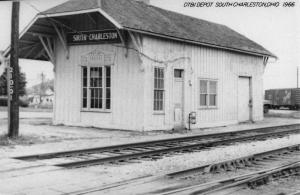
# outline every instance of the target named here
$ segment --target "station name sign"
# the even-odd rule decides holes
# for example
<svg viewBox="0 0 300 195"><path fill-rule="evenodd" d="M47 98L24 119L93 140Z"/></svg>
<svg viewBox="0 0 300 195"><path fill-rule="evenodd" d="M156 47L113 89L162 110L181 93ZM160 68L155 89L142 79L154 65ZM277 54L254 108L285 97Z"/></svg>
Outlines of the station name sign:
<svg viewBox="0 0 300 195"><path fill-rule="evenodd" d="M72 33L68 33L67 36L67 43L70 45L75 45L92 44L96 44L115 43L121 43L121 39L119 34L117 30L100 30L98 31L83 31Z"/></svg>

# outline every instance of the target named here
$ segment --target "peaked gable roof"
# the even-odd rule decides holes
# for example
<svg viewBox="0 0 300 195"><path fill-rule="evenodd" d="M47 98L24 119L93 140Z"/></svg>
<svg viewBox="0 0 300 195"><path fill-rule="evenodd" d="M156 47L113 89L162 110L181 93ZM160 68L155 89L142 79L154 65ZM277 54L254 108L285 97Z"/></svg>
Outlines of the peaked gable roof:
<svg viewBox="0 0 300 195"><path fill-rule="evenodd" d="M47 15L88 10L99 8L107 14L123 28L129 30L136 30L142 33L150 33L156 35L161 35L170 39L175 38L184 41L189 41L213 47L219 47L231 50L237 50L242 52L273 57L277 57L260 45L224 25L219 24L188 16L166 10L140 2L133 0L71 0L45 11L40 14L43 15Z"/></svg>

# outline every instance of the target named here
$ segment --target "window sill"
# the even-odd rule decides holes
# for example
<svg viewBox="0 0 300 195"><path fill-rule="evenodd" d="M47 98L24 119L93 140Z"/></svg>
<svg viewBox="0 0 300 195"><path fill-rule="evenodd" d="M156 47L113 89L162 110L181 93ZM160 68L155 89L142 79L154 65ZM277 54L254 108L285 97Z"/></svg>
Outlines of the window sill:
<svg viewBox="0 0 300 195"><path fill-rule="evenodd" d="M153 112L153 115L165 115L165 112Z"/></svg>
<svg viewBox="0 0 300 195"><path fill-rule="evenodd" d="M204 107L199 107L198 110L216 110L219 108L216 106L208 106Z"/></svg>
<svg viewBox="0 0 300 195"><path fill-rule="evenodd" d="M111 113L111 110L82 110L79 112L87 112L100 113Z"/></svg>

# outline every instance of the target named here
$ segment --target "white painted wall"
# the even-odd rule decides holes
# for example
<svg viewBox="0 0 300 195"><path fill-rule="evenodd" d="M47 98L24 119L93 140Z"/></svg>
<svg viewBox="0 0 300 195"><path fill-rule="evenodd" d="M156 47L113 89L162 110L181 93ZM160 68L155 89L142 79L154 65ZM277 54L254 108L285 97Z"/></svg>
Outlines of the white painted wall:
<svg viewBox="0 0 300 195"><path fill-rule="evenodd" d="M184 68L185 72L184 85L185 92L184 93L185 104L184 115L187 128L188 126L188 113L194 111L197 113L197 124L192 126L192 128L206 127L232 124L238 122L237 91L237 82L239 76L250 76L252 82L253 112L252 117L254 121L263 120L263 81L262 79L264 67L262 57L253 56L216 49L182 44L174 41L170 41L155 39L151 37L145 37L143 41L144 45L144 53L153 58L163 61L170 60L165 64L158 63L151 60L145 59L144 61L147 72L146 77L148 85L145 86L148 99L145 100L145 109L148 111L145 114L148 130L157 129L173 129L174 113L172 96L173 90L173 68ZM163 115L156 115L151 108L153 103L153 66L164 66L166 71L166 76L165 111ZM216 109L199 109L199 78L217 79L218 83L218 94L217 103L218 105ZM169 62L178 58L185 58L176 61Z"/></svg>
<svg viewBox="0 0 300 195"><path fill-rule="evenodd" d="M133 50L128 50L128 58L125 57L126 49L109 45L96 45L70 46L70 59L66 59L65 53L59 43L56 50L57 58L55 78L55 93L54 123L59 124L83 126L91 126L105 128L139 130L157 130L172 129L174 125L173 92L173 69L176 68L184 69L184 118L186 127L188 127L188 114L194 110L197 114L197 124L192 126L192 128L206 127L238 123L237 84L239 76L248 76L252 78L253 113L252 117L254 121L263 120L263 91L262 78L264 69L262 57L258 57L210 48L184 44L178 42L155 39L147 36L143 38L143 53L153 60L143 56L140 62L137 52ZM105 50L116 52L116 57L115 64L112 68L112 109L110 113L96 112L81 112L81 79L80 56L97 49ZM217 101L218 107L215 109L199 109L199 78L209 78L218 80L218 97ZM158 66L165 67L165 108L164 113L157 114L153 112L153 104L154 66ZM168 61L165 63L160 63L157 61Z"/></svg>
<svg viewBox="0 0 300 195"><path fill-rule="evenodd" d="M140 63L137 53L132 50L128 50L128 58L125 57L126 50L124 48L107 45L90 45L70 46L70 55L69 59L66 59L66 55L61 46L58 42L57 53L55 80L55 98L54 121L55 124L59 124L85 126L91 126L103 128L123 129L142 130L143 128L143 113L142 109L143 105L143 72L141 72ZM112 51L116 53L115 63L111 68L112 71L111 76L112 88L111 86L112 107L111 112L85 112L81 111L81 77L80 56L86 54L96 49L99 49L105 51Z"/></svg>

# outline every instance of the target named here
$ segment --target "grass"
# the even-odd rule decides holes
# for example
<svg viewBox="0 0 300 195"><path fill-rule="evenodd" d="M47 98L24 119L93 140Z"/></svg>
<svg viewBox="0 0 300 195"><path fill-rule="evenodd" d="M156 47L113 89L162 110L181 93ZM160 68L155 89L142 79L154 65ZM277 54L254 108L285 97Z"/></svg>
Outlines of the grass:
<svg viewBox="0 0 300 195"><path fill-rule="evenodd" d="M10 138L6 135L0 135L0 146L6 146L23 145L31 145L41 141L38 137L34 136L25 136L21 135L15 138Z"/></svg>
<svg viewBox="0 0 300 195"><path fill-rule="evenodd" d="M20 107L20 111L23 112L51 112L54 110L51 108L41 108L25 107ZM5 112L3 111L7 111L7 107L0 106L0 111Z"/></svg>

